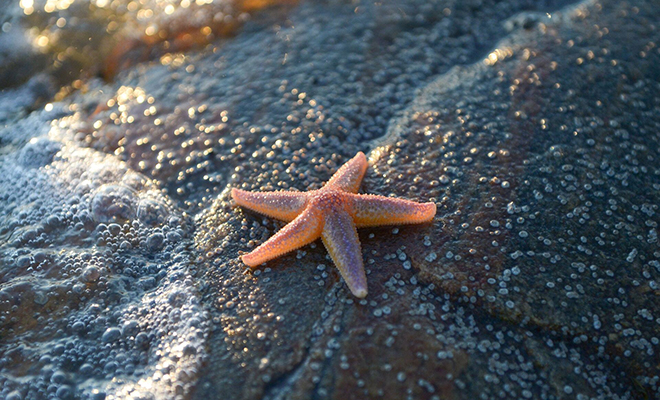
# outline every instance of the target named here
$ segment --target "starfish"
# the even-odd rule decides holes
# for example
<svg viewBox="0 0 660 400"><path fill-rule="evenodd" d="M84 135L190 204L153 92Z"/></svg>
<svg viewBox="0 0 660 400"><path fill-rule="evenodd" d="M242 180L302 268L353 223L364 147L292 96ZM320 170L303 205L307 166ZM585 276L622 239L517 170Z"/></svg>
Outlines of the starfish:
<svg viewBox="0 0 660 400"><path fill-rule="evenodd" d="M360 151L356 156L342 166L321 189L304 192L287 191L267 192L251 192L233 188L232 195L237 204L267 216L288 222L280 231L249 253L242 256L242 261L247 265L254 268L270 260L297 249L314 241L320 237L343 278L354 296L364 298L367 294L367 285L360 244L356 228L386 225L423 223L432 220L436 212L436 204L431 202L423 203L375 195L357 194L368 165L365 155Z"/></svg>

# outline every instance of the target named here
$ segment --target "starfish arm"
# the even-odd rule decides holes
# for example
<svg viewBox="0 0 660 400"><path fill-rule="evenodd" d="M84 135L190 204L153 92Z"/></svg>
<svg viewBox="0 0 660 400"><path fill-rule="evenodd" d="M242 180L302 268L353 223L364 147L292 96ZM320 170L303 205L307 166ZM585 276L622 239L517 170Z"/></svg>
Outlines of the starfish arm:
<svg viewBox="0 0 660 400"><path fill-rule="evenodd" d="M330 179L325 186L328 187L334 187L352 193L357 193L367 168L368 164L366 157L363 152L358 152L356 156L342 166Z"/></svg>
<svg viewBox="0 0 660 400"><path fill-rule="evenodd" d="M360 244L356 228L350 215L345 210L335 210L325 216L325 223L322 234L322 240L332 259L338 268L341 275L354 295L359 298L364 298L367 294L367 286Z"/></svg>
<svg viewBox="0 0 660 400"><path fill-rule="evenodd" d="M321 212L316 209L308 208L274 235L251 252L240 257L244 263L251 267L259 266L265 262L297 249L318 239L321 234L323 227L323 220Z"/></svg>
<svg viewBox="0 0 660 400"><path fill-rule="evenodd" d="M233 198L237 204L273 218L288 222L294 220L304 209L307 203L307 193L289 191L267 192L251 192L233 188L231 193Z"/></svg>
<svg viewBox="0 0 660 400"><path fill-rule="evenodd" d="M386 225L413 224L431 221L434 217L436 212L436 204L431 202L425 203L418 203L413 201L374 195L367 195L345 194L349 198L348 202L357 227L364 227Z"/></svg>

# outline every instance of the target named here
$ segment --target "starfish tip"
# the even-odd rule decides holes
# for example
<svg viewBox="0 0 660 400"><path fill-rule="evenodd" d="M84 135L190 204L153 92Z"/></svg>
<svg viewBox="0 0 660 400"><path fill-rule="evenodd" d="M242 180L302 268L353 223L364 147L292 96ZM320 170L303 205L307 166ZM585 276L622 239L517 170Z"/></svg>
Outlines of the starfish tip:
<svg viewBox="0 0 660 400"><path fill-rule="evenodd" d="M437 205L433 202L429 202L424 204L428 205L427 206L427 210L428 220L430 220L434 218L436 214L437 210Z"/></svg>
<svg viewBox="0 0 660 400"><path fill-rule="evenodd" d="M252 268L256 268L260 264L253 259L253 257L251 257L250 253L243 255L240 257L242 262L248 266Z"/></svg>
<svg viewBox="0 0 660 400"><path fill-rule="evenodd" d="M353 288L352 291L353 295L358 298L364 298L367 296L368 292L366 288Z"/></svg>

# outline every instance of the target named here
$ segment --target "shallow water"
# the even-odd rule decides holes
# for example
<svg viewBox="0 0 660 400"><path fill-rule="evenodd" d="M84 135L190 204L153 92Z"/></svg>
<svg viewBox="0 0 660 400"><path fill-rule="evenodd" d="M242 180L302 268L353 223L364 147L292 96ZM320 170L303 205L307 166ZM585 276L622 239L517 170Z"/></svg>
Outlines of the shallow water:
<svg viewBox="0 0 660 400"><path fill-rule="evenodd" d="M275 398L654 398L659 390L660 258L657 239L660 186L660 89L659 12L651 1L631 5L614 2L449 1L345 2L197 2L185 7L168 2L33 2L20 2L6 10L0 38L0 76L6 89L0 95L0 318L0 397L11 399L99 398ZM362 301L351 296L319 242L249 272L238 257L271 236L283 224L234 207L228 195L232 187L257 190L316 189L355 152L363 150L371 161L361 191L438 203L434 224L360 230L370 295Z"/></svg>

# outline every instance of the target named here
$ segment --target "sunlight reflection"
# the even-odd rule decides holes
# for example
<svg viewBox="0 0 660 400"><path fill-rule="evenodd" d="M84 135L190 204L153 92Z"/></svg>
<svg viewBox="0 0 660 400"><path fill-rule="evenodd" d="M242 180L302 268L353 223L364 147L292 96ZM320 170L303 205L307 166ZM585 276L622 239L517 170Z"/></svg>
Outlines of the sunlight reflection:
<svg viewBox="0 0 660 400"><path fill-rule="evenodd" d="M484 60L485 65L493 65L502 60L510 57L513 55L513 51L509 46L504 48L499 48L492 51Z"/></svg>

